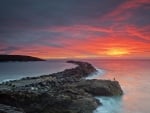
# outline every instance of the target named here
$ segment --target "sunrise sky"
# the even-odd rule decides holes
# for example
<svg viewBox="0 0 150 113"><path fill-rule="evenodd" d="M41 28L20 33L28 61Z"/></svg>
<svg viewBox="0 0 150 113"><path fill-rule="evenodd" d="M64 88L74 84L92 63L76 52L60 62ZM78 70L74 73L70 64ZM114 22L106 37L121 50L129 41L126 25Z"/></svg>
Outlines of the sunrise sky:
<svg viewBox="0 0 150 113"><path fill-rule="evenodd" d="M44 58L110 58L150 58L150 0L0 0L0 54L14 54L29 55Z"/></svg>

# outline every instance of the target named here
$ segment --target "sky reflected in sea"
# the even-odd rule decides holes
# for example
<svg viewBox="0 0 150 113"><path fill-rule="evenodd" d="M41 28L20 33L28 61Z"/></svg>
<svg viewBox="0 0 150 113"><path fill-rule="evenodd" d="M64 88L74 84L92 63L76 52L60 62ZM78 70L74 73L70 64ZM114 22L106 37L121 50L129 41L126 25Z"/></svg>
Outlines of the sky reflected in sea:
<svg viewBox="0 0 150 113"><path fill-rule="evenodd" d="M100 68L104 70L105 70L105 74L102 76L97 77L97 79L109 79L113 80L115 78L120 84L124 92L124 95L120 98L122 99L117 99L113 97L98 97L98 99L100 99L103 104L104 105L100 107L93 113L150 113L150 89L150 60L90 60L91 63Z"/></svg>

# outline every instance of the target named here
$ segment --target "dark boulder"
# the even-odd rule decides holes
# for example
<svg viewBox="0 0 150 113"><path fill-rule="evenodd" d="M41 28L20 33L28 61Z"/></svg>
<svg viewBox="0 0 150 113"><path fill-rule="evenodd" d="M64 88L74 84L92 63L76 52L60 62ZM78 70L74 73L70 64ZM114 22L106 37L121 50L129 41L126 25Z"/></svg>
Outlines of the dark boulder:
<svg viewBox="0 0 150 113"><path fill-rule="evenodd" d="M80 81L77 85L77 87L83 89L87 92L95 96L113 96L122 95L123 93L123 92L120 86L118 81L104 80L98 80L95 79L91 80L84 80Z"/></svg>

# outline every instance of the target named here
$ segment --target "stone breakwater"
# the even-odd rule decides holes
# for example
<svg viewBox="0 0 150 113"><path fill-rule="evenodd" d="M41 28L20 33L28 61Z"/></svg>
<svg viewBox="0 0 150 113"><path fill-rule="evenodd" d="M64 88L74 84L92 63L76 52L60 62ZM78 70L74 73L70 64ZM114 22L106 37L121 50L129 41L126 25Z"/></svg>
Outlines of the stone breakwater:
<svg viewBox="0 0 150 113"><path fill-rule="evenodd" d="M99 101L94 98L94 96L107 96L122 95L123 93L122 89L117 81L103 80L85 80L84 77L86 77L90 74L96 71L96 69L90 64L86 62L72 61L68 61L68 63L72 63L77 65L76 67L71 69L67 69L61 72L55 73L48 75L44 75L37 77L29 77L18 80L11 81L0 84L0 113L9 113L12 109L13 113L92 113L92 111L96 109L97 106L101 104Z"/></svg>

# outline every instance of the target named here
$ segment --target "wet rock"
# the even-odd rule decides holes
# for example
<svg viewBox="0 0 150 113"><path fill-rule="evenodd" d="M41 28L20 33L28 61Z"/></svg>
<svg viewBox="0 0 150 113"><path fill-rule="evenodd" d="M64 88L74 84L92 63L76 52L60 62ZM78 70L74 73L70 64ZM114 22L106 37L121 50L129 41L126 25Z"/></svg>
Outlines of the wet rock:
<svg viewBox="0 0 150 113"><path fill-rule="evenodd" d="M26 113L20 108L18 108L6 105L2 104L0 104L0 113Z"/></svg>
<svg viewBox="0 0 150 113"><path fill-rule="evenodd" d="M92 113L93 109L94 111L96 107L97 109L98 105L97 102L95 98L80 98L76 100L72 100L74 101L70 104L69 110L74 113Z"/></svg>
<svg viewBox="0 0 150 113"><path fill-rule="evenodd" d="M26 113L92 113L93 110L100 104L92 95L105 96L121 95L122 93L121 87L117 81L101 80L84 80L83 78L96 71L96 70L91 64L84 62L72 61L68 61L68 63L72 63L77 65L77 67L71 69L67 69L61 72L55 73L49 75L45 75L37 77L29 77L18 80L8 82L0 85L0 104L4 104L10 106L14 106L14 107L23 109Z"/></svg>
<svg viewBox="0 0 150 113"><path fill-rule="evenodd" d="M121 90L121 86L120 86L118 81L104 80L98 80L94 79L96 80L84 80L80 81L77 85L77 87L83 89L87 92L95 96L111 96L122 95L123 93L122 88Z"/></svg>

